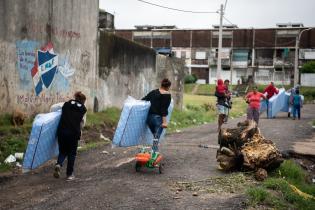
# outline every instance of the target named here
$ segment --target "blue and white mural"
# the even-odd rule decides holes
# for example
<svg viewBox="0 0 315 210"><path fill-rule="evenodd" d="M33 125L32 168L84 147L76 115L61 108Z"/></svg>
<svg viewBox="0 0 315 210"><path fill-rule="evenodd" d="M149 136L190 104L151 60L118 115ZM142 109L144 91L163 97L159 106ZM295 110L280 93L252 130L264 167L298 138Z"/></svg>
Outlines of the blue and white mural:
<svg viewBox="0 0 315 210"><path fill-rule="evenodd" d="M58 92L64 92L70 88L69 78L75 73L75 69L71 68L70 61L70 54L69 50L65 55L59 55L54 52L53 45L54 44L50 43L39 49L39 43L35 41L17 41L16 44L18 60L18 64L17 62L21 83L20 88L26 90L30 90L33 88L37 97L42 91L49 90L54 90Z"/></svg>

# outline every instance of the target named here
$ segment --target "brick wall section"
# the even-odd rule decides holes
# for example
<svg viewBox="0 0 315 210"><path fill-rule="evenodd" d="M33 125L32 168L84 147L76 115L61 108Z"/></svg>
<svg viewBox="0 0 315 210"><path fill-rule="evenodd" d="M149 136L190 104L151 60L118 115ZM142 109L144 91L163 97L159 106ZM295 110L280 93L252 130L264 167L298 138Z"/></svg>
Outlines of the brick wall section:
<svg viewBox="0 0 315 210"><path fill-rule="evenodd" d="M173 47L190 47L190 31L188 30L183 30L179 31L173 31L172 34L172 43Z"/></svg>
<svg viewBox="0 0 315 210"><path fill-rule="evenodd" d="M192 31L192 47L206 47L206 46L210 47L211 41L211 31L209 30L199 30L197 31Z"/></svg>
<svg viewBox="0 0 315 210"><path fill-rule="evenodd" d="M253 32L253 30L249 29L245 29L243 30L234 30L233 33L233 47L236 48L252 48Z"/></svg>

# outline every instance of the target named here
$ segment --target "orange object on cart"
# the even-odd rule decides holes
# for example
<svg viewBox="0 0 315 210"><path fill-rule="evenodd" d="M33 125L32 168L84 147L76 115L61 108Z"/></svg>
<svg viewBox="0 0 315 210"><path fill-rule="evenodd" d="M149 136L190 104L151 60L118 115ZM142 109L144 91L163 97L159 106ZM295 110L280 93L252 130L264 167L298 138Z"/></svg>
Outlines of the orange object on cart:
<svg viewBox="0 0 315 210"><path fill-rule="evenodd" d="M136 161L142 164L146 164L150 159L151 158L151 154L147 153L138 153L135 158L136 158Z"/></svg>

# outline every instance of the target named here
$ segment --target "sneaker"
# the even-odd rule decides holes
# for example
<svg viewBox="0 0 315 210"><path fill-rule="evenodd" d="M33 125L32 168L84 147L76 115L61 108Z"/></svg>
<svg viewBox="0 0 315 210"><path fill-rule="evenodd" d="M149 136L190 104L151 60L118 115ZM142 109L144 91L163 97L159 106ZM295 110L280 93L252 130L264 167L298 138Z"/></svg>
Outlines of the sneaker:
<svg viewBox="0 0 315 210"><path fill-rule="evenodd" d="M60 178L60 171L61 167L58 163L57 165L56 163L53 176L56 178Z"/></svg>
<svg viewBox="0 0 315 210"><path fill-rule="evenodd" d="M69 176L68 175L66 181L72 181L76 178L75 177L73 174Z"/></svg>

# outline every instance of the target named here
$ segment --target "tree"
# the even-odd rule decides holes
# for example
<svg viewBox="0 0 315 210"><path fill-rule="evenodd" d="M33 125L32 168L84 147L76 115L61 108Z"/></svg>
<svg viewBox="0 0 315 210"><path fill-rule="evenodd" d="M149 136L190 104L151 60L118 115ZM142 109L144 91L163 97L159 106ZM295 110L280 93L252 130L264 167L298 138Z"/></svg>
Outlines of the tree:
<svg viewBox="0 0 315 210"><path fill-rule="evenodd" d="M306 63L302 66L301 70L301 73L315 73L315 61L310 61Z"/></svg>

